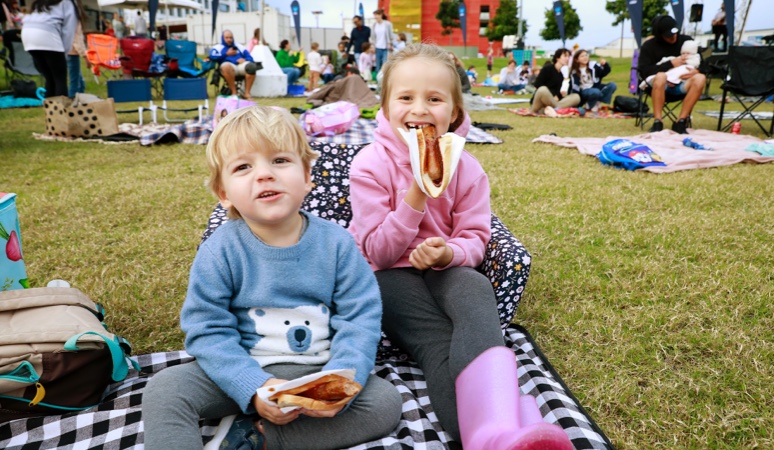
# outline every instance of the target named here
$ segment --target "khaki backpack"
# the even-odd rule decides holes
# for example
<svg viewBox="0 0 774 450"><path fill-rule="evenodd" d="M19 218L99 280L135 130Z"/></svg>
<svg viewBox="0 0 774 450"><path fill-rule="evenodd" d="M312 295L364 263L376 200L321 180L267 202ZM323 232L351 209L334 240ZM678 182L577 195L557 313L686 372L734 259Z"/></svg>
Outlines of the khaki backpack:
<svg viewBox="0 0 774 450"><path fill-rule="evenodd" d="M0 292L0 422L22 418L83 410L98 405L106 388L111 382L124 380L129 370L127 360L139 371L138 363L126 357L132 352L128 342L108 331L103 323L104 309L78 290L72 288L50 287Z"/></svg>

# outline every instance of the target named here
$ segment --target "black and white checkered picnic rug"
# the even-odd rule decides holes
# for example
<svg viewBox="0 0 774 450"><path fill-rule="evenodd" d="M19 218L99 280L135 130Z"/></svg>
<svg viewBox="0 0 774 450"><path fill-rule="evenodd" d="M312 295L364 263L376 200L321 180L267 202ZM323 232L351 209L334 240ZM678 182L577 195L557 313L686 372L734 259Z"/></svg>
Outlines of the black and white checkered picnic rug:
<svg viewBox="0 0 774 450"><path fill-rule="evenodd" d="M11 450L64 449L98 449L102 450L125 449L143 449L142 394L149 377L163 368L191 361L191 357L183 351L140 355L135 357L143 372L131 371L125 380L109 387L101 404L89 410L62 415L18 420L0 424L0 448ZM526 330L518 325L511 325L505 331L507 345L512 348L519 363L519 382L522 393L535 396L545 421L562 426L577 449L614 449L609 440L585 411L559 377ZM357 450L372 449L410 449L429 450L444 449L451 438L440 427L426 393L426 385L422 372L413 362L398 359L377 362L375 373L392 382L401 393L404 401L402 418L398 426L389 436L352 448ZM201 431L205 440L209 440L214 433L217 422L202 423Z"/></svg>
<svg viewBox="0 0 774 450"><path fill-rule="evenodd" d="M149 124L141 125L125 123L119 126L120 132L140 137L140 145L148 145L164 143L206 144L212 131L211 116L206 116L201 123L196 120L190 120L182 124L175 125L163 124ZM377 126L375 120L359 118L346 132L339 135L308 137L312 140L338 144L361 145L370 144L373 140L374 132ZM500 138L478 128L472 126L466 138L468 143L487 143L498 144L504 142Z"/></svg>

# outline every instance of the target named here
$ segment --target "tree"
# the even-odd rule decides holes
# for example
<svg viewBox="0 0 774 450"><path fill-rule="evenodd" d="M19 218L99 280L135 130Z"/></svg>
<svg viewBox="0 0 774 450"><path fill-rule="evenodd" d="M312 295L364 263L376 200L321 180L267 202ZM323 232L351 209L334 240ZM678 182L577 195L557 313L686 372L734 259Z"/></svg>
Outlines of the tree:
<svg viewBox="0 0 774 450"><path fill-rule="evenodd" d="M564 21L565 39L575 39L583 29L580 23L580 19L575 10L570 3L570 0L561 0L564 11ZM544 40L560 40L561 38L555 14L552 8L545 10L545 19L544 29L541 30L540 35Z"/></svg>
<svg viewBox="0 0 774 450"><path fill-rule="evenodd" d="M497 8L494 16L490 22L485 36L491 41L501 41L505 35L518 35L518 7L515 0L503 0ZM527 35L527 25L526 20L522 20L522 36Z"/></svg>
<svg viewBox="0 0 774 450"><path fill-rule="evenodd" d="M666 7L669 0L643 0L643 22L642 27L643 33L643 37L648 36L652 34L652 26L651 21L658 15L664 15L668 14ZM605 7L607 11L617 17L612 24L614 26L621 24L624 20L630 19L627 4L628 0L608 0Z"/></svg>
<svg viewBox="0 0 774 450"><path fill-rule="evenodd" d="M440 21L443 29L441 33L443 35L449 35L450 45L451 47L453 29L457 28L461 29L461 25L459 11L459 0L442 0L439 6L439 10L435 17Z"/></svg>

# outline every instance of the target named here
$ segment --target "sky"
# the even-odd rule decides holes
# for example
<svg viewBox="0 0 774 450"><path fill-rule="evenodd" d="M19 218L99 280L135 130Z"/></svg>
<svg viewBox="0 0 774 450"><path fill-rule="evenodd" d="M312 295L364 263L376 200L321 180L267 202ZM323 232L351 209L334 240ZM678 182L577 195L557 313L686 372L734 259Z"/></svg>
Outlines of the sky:
<svg viewBox="0 0 774 450"><path fill-rule="evenodd" d="M615 17L604 9L605 0L571 0L571 3L578 13L583 30L576 39L566 41L567 46L572 46L577 42L583 48L601 47L620 37L621 33L621 26L612 26ZM301 12L301 26L315 27L316 19L310 11L323 11L318 18L320 27L335 28L342 28L342 17L349 20L354 14L357 4L362 3L365 16L370 18L377 7L377 0L358 1L354 0L299 0ZM543 41L538 35L545 21L544 10L551 8L552 0L515 0L524 6L523 17L529 25L529 30L525 38L526 44L532 46L540 46L544 49L553 49L559 47L560 41ZM750 10L746 30L774 28L771 12L766 13L773 0L752 0L752 6ZM712 18L720 8L721 0L703 0L704 8L703 19L698 28L698 32L710 31ZM286 14L290 15L290 0L265 0L266 4L274 7ZM693 34L694 24L687 22L689 6L697 0L684 0L686 22L684 32L689 35ZM631 37L630 22L626 21L623 37ZM671 6L667 5L667 11L672 14Z"/></svg>

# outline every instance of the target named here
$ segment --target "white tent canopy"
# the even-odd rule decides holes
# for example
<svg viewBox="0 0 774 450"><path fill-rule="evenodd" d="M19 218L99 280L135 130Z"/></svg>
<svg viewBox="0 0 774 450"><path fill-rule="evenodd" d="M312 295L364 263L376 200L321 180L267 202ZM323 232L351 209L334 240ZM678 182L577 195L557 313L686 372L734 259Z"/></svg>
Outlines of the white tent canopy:
<svg viewBox="0 0 774 450"><path fill-rule="evenodd" d="M97 0L100 7L112 6L133 9L148 9L148 0ZM187 8L200 11L204 11L204 7L200 4L192 0L159 0L159 8L164 7L165 8L170 7Z"/></svg>

